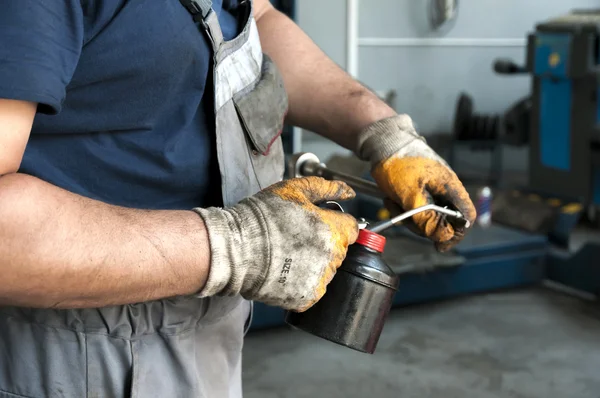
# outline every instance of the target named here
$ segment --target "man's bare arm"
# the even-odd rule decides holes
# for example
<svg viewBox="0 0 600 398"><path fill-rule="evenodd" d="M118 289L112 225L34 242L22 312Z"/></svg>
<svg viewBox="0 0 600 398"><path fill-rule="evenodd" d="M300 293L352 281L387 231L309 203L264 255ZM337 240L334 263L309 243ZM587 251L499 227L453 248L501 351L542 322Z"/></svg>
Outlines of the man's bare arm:
<svg viewBox="0 0 600 398"><path fill-rule="evenodd" d="M268 0L255 0L255 13L263 50L274 60L282 74L289 97L290 107L288 117L290 123L318 133L352 150L355 146L355 136L363 128L371 123L396 114L387 104L341 69L319 49L313 41L292 21L273 7Z"/></svg>
<svg viewBox="0 0 600 398"><path fill-rule="evenodd" d="M0 99L0 305L67 308L92 307L139 302L161 298L195 293L204 286L209 271L210 253L207 233L200 217L192 211L146 211L113 206L76 195L31 176L17 173L31 128L36 108L35 104Z"/></svg>

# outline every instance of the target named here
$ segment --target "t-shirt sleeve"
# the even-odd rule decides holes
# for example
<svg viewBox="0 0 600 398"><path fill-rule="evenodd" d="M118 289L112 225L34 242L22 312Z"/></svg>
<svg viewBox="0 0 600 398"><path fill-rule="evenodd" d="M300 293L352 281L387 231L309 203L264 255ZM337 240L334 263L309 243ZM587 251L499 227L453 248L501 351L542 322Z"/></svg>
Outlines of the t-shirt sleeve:
<svg viewBox="0 0 600 398"><path fill-rule="evenodd" d="M53 114L59 113L66 94L66 88L72 77L80 55L83 43L83 12L80 0L4 0L2 4L0 14L0 98L30 101L39 103L38 112Z"/></svg>

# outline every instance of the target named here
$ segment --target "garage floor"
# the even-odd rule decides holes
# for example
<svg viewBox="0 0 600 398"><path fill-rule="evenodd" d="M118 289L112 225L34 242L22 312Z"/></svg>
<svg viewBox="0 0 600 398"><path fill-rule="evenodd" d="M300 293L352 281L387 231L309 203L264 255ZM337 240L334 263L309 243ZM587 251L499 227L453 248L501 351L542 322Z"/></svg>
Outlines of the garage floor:
<svg viewBox="0 0 600 398"><path fill-rule="evenodd" d="M541 289L503 292L393 310L374 356L361 354L297 331L282 329L251 333L247 338L244 353L244 384L245 398L364 398L429 398L500 398L505 397L526 398L600 398L600 304L586 302Z"/></svg>

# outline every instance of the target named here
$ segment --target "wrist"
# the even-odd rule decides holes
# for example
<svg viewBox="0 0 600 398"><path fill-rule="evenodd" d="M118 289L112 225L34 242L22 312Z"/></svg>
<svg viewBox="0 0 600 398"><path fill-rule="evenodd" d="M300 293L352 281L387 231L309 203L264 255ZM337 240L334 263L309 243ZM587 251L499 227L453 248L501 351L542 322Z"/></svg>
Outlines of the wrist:
<svg viewBox="0 0 600 398"><path fill-rule="evenodd" d="M231 271L229 267L222 266L229 263L224 249L227 245L224 232L227 225L227 216L224 211L214 208L200 209L202 208L196 208L192 210L197 213L201 218L204 224L207 237L207 247L209 254L209 264L208 273L205 284L197 294L201 297L213 296L222 291L230 278Z"/></svg>
<svg viewBox="0 0 600 398"><path fill-rule="evenodd" d="M263 268L269 264L269 258L268 245L263 241L268 239L264 232L266 228L262 215L258 209L252 205L253 198L248 198L233 207L228 209L214 208L201 209L197 208L193 210L203 219L207 232L210 251L210 266L207 280L203 288L198 293L198 297L204 297L218 295L230 295L243 294L258 289L258 278L252 278L262 274L265 270L255 268Z"/></svg>
<svg viewBox="0 0 600 398"><path fill-rule="evenodd" d="M400 152L405 148L413 144L426 146L424 138L417 133L411 118L407 114L402 114L376 121L365 128L359 133L355 152L358 157L375 165L386 159Z"/></svg>
<svg viewBox="0 0 600 398"><path fill-rule="evenodd" d="M398 116L398 113L376 94L375 93L359 84L359 89L355 89L347 95L351 97L353 96L357 98L351 118L355 118L348 121L354 124L352 133L356 135L357 133L360 140L360 133L370 126L380 121Z"/></svg>

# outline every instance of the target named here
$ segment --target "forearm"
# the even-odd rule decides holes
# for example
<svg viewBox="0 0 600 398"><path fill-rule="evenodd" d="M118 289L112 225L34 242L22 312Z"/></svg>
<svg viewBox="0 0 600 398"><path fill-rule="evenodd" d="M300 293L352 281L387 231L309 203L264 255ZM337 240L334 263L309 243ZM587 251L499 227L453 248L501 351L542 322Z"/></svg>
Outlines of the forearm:
<svg viewBox="0 0 600 398"><path fill-rule="evenodd" d="M318 48L312 41L295 23L272 7L258 18L257 22L263 49L274 61L282 74L289 97L288 121L292 124L318 133L349 149L354 149L356 144L356 135L360 130L373 122L397 114L387 104L341 69Z"/></svg>
<svg viewBox="0 0 600 398"><path fill-rule="evenodd" d="M8 174L0 178L0 297L0 305L67 308L92 307L139 302L161 298L196 293L204 284L208 275L210 256L208 238L201 218L192 211L152 211L129 209L109 205L73 194L33 177L21 174Z"/></svg>

